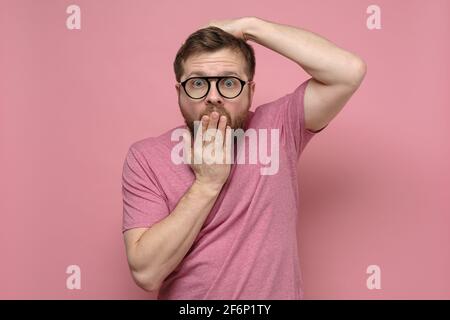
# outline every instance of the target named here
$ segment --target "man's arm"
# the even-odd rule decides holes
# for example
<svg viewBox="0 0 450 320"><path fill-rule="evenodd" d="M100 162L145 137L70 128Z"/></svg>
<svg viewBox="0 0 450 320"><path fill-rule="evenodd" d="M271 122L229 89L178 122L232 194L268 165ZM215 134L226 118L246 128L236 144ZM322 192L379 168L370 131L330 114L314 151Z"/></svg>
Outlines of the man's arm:
<svg viewBox="0 0 450 320"><path fill-rule="evenodd" d="M305 91L304 101L305 117L305 125L308 130L316 131L323 128L336 116L360 85L366 73L366 64L361 58L354 54L340 48L324 38L306 30L286 25L278 24L255 17L246 17L242 23L243 35L246 40L251 40L272 50L292 60L302 67L312 78Z"/></svg>
<svg viewBox="0 0 450 320"><path fill-rule="evenodd" d="M226 126L226 116L221 116L216 112L212 112L211 116L202 116L202 129L198 130L196 139L202 139L199 135L201 130L204 136L207 129L216 129L216 138L209 141L200 141L203 145L202 150L193 151L201 154L201 164L191 163L191 167L195 175L195 179L192 185L183 196L169 215L149 228L134 228L124 232L124 238L129 266L135 281L142 289L149 291L157 291L164 280L180 263L192 246L230 173L231 167L230 163L225 163L227 152L231 152L226 146L226 139L223 139L222 152L223 158L221 163L215 163L215 156L203 151L220 136L231 136L230 128Z"/></svg>
<svg viewBox="0 0 450 320"><path fill-rule="evenodd" d="M175 208L168 216L152 226L151 228L136 228L128 230L124 233L124 237L129 266L135 281L140 287L147 291L157 291L166 277L177 267L191 247L209 213L215 202L220 191L220 188L214 188L196 181L188 190L180 200Z"/></svg>
<svg viewBox="0 0 450 320"><path fill-rule="evenodd" d="M304 101L305 117L305 125L307 129L314 131L321 129L325 126L336 116L360 85L366 73L366 64L360 57L335 45L321 36L303 29L275 23L255 17L246 17L237 19L217 21L211 21L207 26L216 26L242 39L254 41L292 60L302 67L312 78L305 91Z"/></svg>

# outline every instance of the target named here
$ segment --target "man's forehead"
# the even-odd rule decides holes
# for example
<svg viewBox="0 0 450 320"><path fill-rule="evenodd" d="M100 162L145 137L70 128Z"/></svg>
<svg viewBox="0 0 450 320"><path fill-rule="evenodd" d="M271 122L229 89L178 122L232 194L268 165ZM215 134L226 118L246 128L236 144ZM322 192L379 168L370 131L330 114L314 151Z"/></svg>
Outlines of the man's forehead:
<svg viewBox="0 0 450 320"><path fill-rule="evenodd" d="M196 76L212 76L210 75L219 76L237 76L237 77L241 76L238 72L234 71L230 71L214 72L207 72L199 70L193 70L195 71L188 72L187 77Z"/></svg>
<svg viewBox="0 0 450 320"><path fill-rule="evenodd" d="M188 58L183 64L187 76L191 76L195 75L200 76L206 76L210 75L225 76L231 75L238 76L242 76L244 70L245 62L241 54L226 49L210 53L202 53Z"/></svg>
<svg viewBox="0 0 450 320"><path fill-rule="evenodd" d="M234 62L238 59L236 58L241 58L243 57L242 53L236 50L233 50L229 48L219 49L221 50L211 51L205 51L194 53L193 53L189 56L187 60L196 61L227 61Z"/></svg>

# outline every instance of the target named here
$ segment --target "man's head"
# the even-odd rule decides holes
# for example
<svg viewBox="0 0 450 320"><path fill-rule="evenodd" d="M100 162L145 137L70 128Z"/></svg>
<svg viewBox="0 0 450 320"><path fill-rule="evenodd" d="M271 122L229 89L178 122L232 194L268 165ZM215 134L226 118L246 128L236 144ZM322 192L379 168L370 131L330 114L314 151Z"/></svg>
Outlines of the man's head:
<svg viewBox="0 0 450 320"><path fill-rule="evenodd" d="M253 48L244 41L216 27L208 27L191 34L179 50L174 61L174 69L177 82L175 86L178 94L178 102L187 126L194 132L193 121L200 120L203 115L209 115L213 110L227 117L227 124L234 129L243 128L252 102L255 86L253 79L255 71L255 58ZM193 99L198 96L191 94L191 98L180 83L192 77L211 76L226 76L226 75L239 78L245 82L239 95L233 98L228 98L221 95L216 86L218 79L209 79L210 86L208 93L200 99ZM221 93L227 96L226 91L228 87L239 85L239 81L225 78L219 83L219 89L223 88ZM186 88L192 90L203 87L207 89L208 83L203 80L186 83Z"/></svg>

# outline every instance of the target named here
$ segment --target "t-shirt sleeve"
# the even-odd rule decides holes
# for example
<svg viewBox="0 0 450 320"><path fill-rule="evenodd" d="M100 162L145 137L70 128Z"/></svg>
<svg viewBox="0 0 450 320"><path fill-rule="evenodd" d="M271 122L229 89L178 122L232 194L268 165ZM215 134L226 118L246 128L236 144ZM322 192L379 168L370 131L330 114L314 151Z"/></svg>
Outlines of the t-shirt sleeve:
<svg viewBox="0 0 450 320"><path fill-rule="evenodd" d="M309 78L298 86L292 93L288 94L280 107L280 121L284 131L284 138L288 140L286 144L294 146L296 154L298 159L301 153L313 136L322 131L326 126L317 131L312 131L305 128L304 103L304 96L306 87L308 83L312 78Z"/></svg>
<svg viewBox="0 0 450 320"><path fill-rule="evenodd" d="M158 182L148 163L140 152L131 146L128 151L123 165L122 182L123 210L123 223L122 232L133 228L144 227L150 227L168 215L169 211L165 197L159 186Z"/></svg>

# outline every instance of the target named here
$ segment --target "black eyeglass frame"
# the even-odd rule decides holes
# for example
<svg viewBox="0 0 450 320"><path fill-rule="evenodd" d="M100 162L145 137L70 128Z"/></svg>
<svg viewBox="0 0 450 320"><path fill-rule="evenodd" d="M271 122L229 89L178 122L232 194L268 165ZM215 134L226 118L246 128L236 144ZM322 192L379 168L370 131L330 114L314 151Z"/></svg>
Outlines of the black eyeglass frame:
<svg viewBox="0 0 450 320"><path fill-rule="evenodd" d="M202 99L206 96L207 96L209 92L211 87L211 83L209 79L217 79L216 84L217 91L218 91L221 96L227 99L233 99L239 96L242 92L245 85L246 84L253 82L252 80L248 81L245 81L235 76L194 76L196 77L191 77L179 83L183 88L186 94L192 99L199 100L197 99ZM202 97L196 98L193 97L189 95L185 87L187 82L192 79L196 79L194 78L204 79L206 80L208 84L208 88L206 92ZM222 94L219 88L219 82L225 78L232 78L237 79L240 83L241 85L241 89L237 95L233 97L227 97Z"/></svg>

